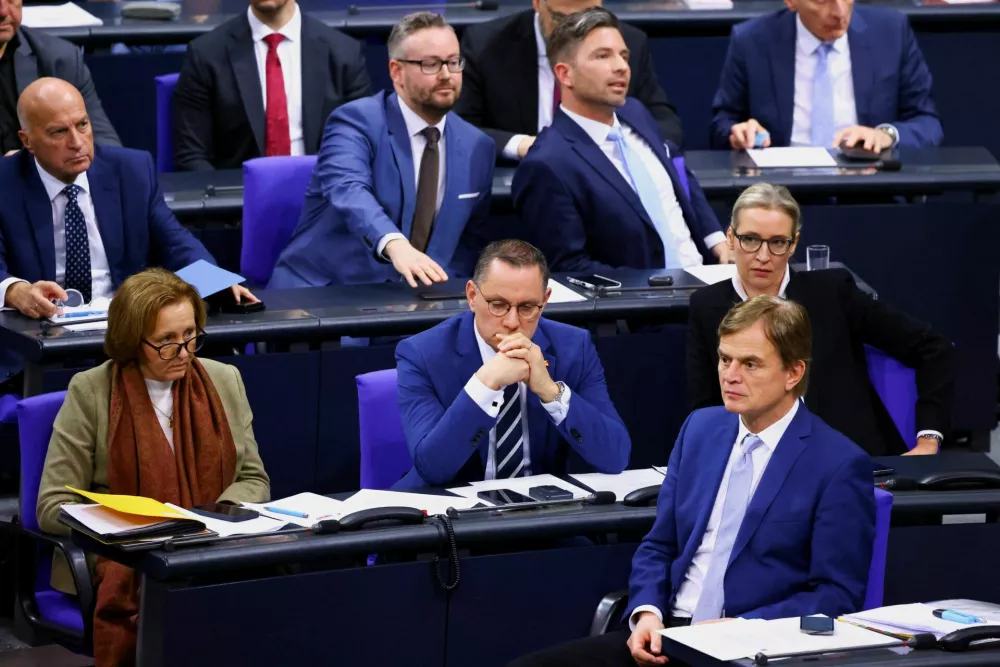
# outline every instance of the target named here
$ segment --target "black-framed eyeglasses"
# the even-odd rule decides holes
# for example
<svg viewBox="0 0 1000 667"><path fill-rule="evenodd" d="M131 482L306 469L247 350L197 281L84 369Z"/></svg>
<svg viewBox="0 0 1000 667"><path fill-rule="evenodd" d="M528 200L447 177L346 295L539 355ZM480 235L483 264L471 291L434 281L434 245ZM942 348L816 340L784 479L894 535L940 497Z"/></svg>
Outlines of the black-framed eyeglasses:
<svg viewBox="0 0 1000 667"><path fill-rule="evenodd" d="M400 62L415 65L419 65L422 73L428 75L437 75L446 64L450 73L459 73L463 71L465 66L465 61L464 57L459 57L447 60L443 60L436 58L431 58L419 60L407 59L396 59Z"/></svg>
<svg viewBox="0 0 1000 667"><path fill-rule="evenodd" d="M487 303L490 314L496 317L504 317L511 309L513 305L501 299L490 300L486 298L478 284L475 285L479 293ZM518 316L521 320L528 321L533 320L539 316L542 308L540 304L525 303L516 306Z"/></svg>
<svg viewBox="0 0 1000 667"><path fill-rule="evenodd" d="M144 344L157 351L160 358L165 361L169 361L178 357L182 348L186 348L190 355L200 350L204 345L208 336L205 332L199 332L197 335L180 343L168 343L160 345L155 345L144 339L142 341Z"/></svg>
<svg viewBox="0 0 1000 667"><path fill-rule="evenodd" d="M786 254L792 246L794 239L783 237L776 237L766 240L770 253L779 256ZM747 252L757 252L765 241L765 240L758 236L753 234L734 234L739 241L742 249Z"/></svg>

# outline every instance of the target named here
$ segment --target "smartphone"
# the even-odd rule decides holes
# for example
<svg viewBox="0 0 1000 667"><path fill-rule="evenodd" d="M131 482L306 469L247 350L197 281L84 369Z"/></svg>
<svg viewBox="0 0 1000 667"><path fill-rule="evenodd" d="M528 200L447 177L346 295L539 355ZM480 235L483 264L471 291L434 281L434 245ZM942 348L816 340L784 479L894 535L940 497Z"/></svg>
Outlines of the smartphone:
<svg viewBox="0 0 1000 667"><path fill-rule="evenodd" d="M544 502L558 500L567 500L573 498L573 493L568 490L555 485L543 485L529 488L529 496L533 499Z"/></svg>
<svg viewBox="0 0 1000 667"><path fill-rule="evenodd" d="M807 634L814 635L830 635L834 634L834 619L826 616L804 616L800 618L800 631Z"/></svg>
<svg viewBox="0 0 1000 667"><path fill-rule="evenodd" d="M197 514L216 519L233 522L240 522L255 519L260 515L257 511L234 505L219 503L208 504L192 507L191 511Z"/></svg>
<svg viewBox="0 0 1000 667"><path fill-rule="evenodd" d="M496 489L498 490L483 491L477 492L477 497L490 502L497 506L500 506L509 504L532 503L536 502L533 498L517 492L507 489Z"/></svg>
<svg viewBox="0 0 1000 667"><path fill-rule="evenodd" d="M661 274L662 275L653 275L649 276L648 281L649 286L672 286L674 281L673 276Z"/></svg>
<svg viewBox="0 0 1000 667"><path fill-rule="evenodd" d="M566 280L570 283L592 291L598 291L608 289L620 288L622 282L595 274L590 275L576 276L567 277Z"/></svg>
<svg viewBox="0 0 1000 667"><path fill-rule="evenodd" d="M256 301L258 302L225 303L221 307L221 312L235 314L247 314L265 310L265 305L263 301Z"/></svg>

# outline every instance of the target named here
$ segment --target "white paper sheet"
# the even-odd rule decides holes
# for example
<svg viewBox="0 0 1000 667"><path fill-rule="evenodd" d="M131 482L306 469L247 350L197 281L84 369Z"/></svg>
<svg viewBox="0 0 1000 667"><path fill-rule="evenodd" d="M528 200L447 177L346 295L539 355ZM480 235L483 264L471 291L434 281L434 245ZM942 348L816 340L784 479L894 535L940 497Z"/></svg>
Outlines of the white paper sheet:
<svg viewBox="0 0 1000 667"><path fill-rule="evenodd" d="M624 496L633 491L650 486L661 485L665 475L652 468L627 470L615 475L598 473L586 473L569 475L574 479L588 486L596 491L610 491L615 493L617 502L623 500Z"/></svg>
<svg viewBox="0 0 1000 667"><path fill-rule="evenodd" d="M553 279L549 279L548 285L552 292L548 303L561 303L587 301L586 297L582 296L572 289L560 283Z"/></svg>
<svg viewBox="0 0 1000 667"><path fill-rule="evenodd" d="M705 283L710 285L732 279L737 273L737 269L735 264L712 264L708 265L694 266L685 269L686 272Z"/></svg>
<svg viewBox="0 0 1000 667"><path fill-rule="evenodd" d="M303 527L309 527L324 519L340 517L342 501L312 493L306 492L285 498L264 503L242 503L243 506L253 509L268 517ZM307 514L306 518L301 518L268 511L264 507L275 507Z"/></svg>
<svg viewBox="0 0 1000 667"><path fill-rule="evenodd" d="M430 495L378 490L362 489L346 500L342 502L338 512L342 516L365 509L384 507L407 507L424 510L429 515L444 514L450 506L459 509L465 509L474 506L478 502L464 497Z"/></svg>
<svg viewBox="0 0 1000 667"><path fill-rule="evenodd" d="M223 538L234 535L251 535L268 533L276 531L284 527L288 522L284 520L276 520L263 515L254 519L238 522L233 522L212 518L183 509L169 503L164 504L175 509L190 518L203 523L207 529L216 533Z"/></svg>
<svg viewBox="0 0 1000 667"><path fill-rule="evenodd" d="M81 323L83 324L73 324L63 325L63 328L72 331L103 331L107 330L108 324L107 320L102 320L104 321Z"/></svg>
<svg viewBox="0 0 1000 667"><path fill-rule="evenodd" d="M668 467L666 466L652 466L652 468L661 474L665 476L667 473Z"/></svg>
<svg viewBox="0 0 1000 667"><path fill-rule="evenodd" d="M99 26L103 25L103 21L71 2L60 5L50 6L43 5L39 6L23 6L22 25L32 28L47 28Z"/></svg>
<svg viewBox="0 0 1000 667"><path fill-rule="evenodd" d="M591 494L587 491L549 474L542 474L533 476L503 479L488 480L473 482L468 486L450 488L449 491L477 502L489 503L480 500L477 495L479 491L485 491L499 489L507 489L527 495L530 488L538 486L553 485L568 490L573 493L573 498L584 498Z"/></svg>
<svg viewBox="0 0 1000 667"><path fill-rule="evenodd" d="M819 147L774 147L776 148L754 149L746 151L757 166L763 168L833 167L837 166L836 161L827 149Z"/></svg>
<svg viewBox="0 0 1000 667"><path fill-rule="evenodd" d="M943 608L926 604L915 603L889 606L848 615L845 617L879 628L902 633L918 633L929 632L935 634L939 638L953 631L967 628L971 625L944 620L933 616L934 609ZM999 623L987 623L992 626Z"/></svg>
<svg viewBox="0 0 1000 667"><path fill-rule="evenodd" d="M95 533L104 536L112 536L126 531L167 522L164 518L147 517L135 515L128 515L111 510L99 504L64 504L61 508L65 513Z"/></svg>

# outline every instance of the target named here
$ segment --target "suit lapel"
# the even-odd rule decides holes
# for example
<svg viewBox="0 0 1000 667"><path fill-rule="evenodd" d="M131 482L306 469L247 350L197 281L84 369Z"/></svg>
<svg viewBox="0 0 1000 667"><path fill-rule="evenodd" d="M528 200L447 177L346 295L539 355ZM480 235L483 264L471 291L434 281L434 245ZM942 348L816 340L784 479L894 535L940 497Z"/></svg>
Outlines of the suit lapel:
<svg viewBox="0 0 1000 667"><path fill-rule="evenodd" d="M15 79L17 83L18 97L22 93L27 86L39 78L37 59L23 32L18 32L19 45L14 54L14 63Z"/></svg>
<svg viewBox="0 0 1000 667"><path fill-rule="evenodd" d="M708 443L718 443L707 456L704 466L697 472L702 482L697 495L698 503L695 522L691 535L697 538L688 540L684 555L688 565L691 562L704 534L721 485L722 479L732 451L732 445L736 439L739 427L737 415L729 414L718 425L703 442Z"/></svg>
<svg viewBox="0 0 1000 667"><path fill-rule="evenodd" d="M525 85L521 87L517 96L519 106L520 126L525 129L527 134L534 135L538 133L538 104L539 104L537 47L534 29L534 10L526 10L518 20L518 39L509 52L513 55L513 60L510 64L511 75L516 82L533 82L533 85Z"/></svg>
<svg viewBox="0 0 1000 667"><path fill-rule="evenodd" d="M45 280L56 281L54 235L51 202L39 175L33 157L26 151L22 151L22 167L25 184L24 200L37 248L41 259L42 273Z"/></svg>
<svg viewBox="0 0 1000 667"><path fill-rule="evenodd" d="M462 166L470 164L465 146L456 127L455 116L451 116L446 122L444 131L445 145L445 187L442 203L434 222L427 252L436 257L451 257L459 235L464 228L464 220L459 224L452 224L452 218L457 215L460 207L449 204L458 201L458 197L465 189L464 185L468 183L467 172Z"/></svg>
<svg viewBox="0 0 1000 667"><path fill-rule="evenodd" d="M403 195L402 213L400 222L401 226L401 231L405 236L409 237L412 226L416 200L415 171L410 139L405 122L399 107L401 102L396 94L392 93L385 98L385 111L387 127L390 137L390 143L400 176Z"/></svg>
<svg viewBox="0 0 1000 667"><path fill-rule="evenodd" d="M324 43L313 31L313 27L309 18L303 15L301 27L301 70L302 84L301 88L302 118L303 133L307 154L314 154L318 152L322 128L326 120L323 115L324 92L329 81L328 55Z"/></svg>
<svg viewBox="0 0 1000 667"><path fill-rule="evenodd" d="M736 538L729 562L734 562L755 533L772 502L784 483L790 471L806 447L804 439L808 437L811 430L810 421L810 412L801 402L798 406L798 411L785 433L775 448L749 505Z"/></svg>
<svg viewBox="0 0 1000 667"><path fill-rule="evenodd" d="M871 99L874 79L873 60L870 41L863 18L856 11L852 17L848 30L848 41L850 52L851 66L858 125L872 127L877 123L870 117L872 108Z"/></svg>
<svg viewBox="0 0 1000 667"><path fill-rule="evenodd" d="M790 145L793 124L795 75L796 37L796 14L787 11L780 20L778 34L771 42L771 52L770 61L774 91L778 115L778 127L768 129L775 135L773 145Z"/></svg>
<svg viewBox="0 0 1000 667"><path fill-rule="evenodd" d="M263 97L252 35L248 20L242 20L237 22L229 44L228 53L245 112L249 121L261 155L265 153L265 117ZM305 61L308 59L303 48L303 73L306 68Z"/></svg>
<svg viewBox="0 0 1000 667"><path fill-rule="evenodd" d="M121 198L118 179L106 167L97 153L93 163L88 171L88 179L97 222L111 274L112 285L117 288L126 276L122 275L122 267L125 254L124 249L123 224Z"/></svg>

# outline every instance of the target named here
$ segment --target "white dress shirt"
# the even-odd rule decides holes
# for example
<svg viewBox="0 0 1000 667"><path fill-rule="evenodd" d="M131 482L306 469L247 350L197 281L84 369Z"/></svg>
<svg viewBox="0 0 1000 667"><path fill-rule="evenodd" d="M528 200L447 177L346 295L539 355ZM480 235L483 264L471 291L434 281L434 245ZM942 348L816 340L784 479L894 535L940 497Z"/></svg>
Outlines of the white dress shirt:
<svg viewBox="0 0 1000 667"><path fill-rule="evenodd" d="M287 104L292 156L305 155L304 137L302 119L301 12L296 4L294 16L279 30L275 31L261 22L248 6L247 13L252 35L265 113L267 105L266 60L269 46L263 41L265 37L276 32L286 37L276 48L281 66Z"/></svg>
<svg viewBox="0 0 1000 667"><path fill-rule="evenodd" d="M465 390L472 400L492 418L496 419L503 404L504 388L494 390L487 387L474 373L465 386ZM521 382L519 391L521 415L521 424L523 436L523 461L526 474L531 474L530 445L527 403L530 392L526 384ZM568 413L571 391L569 387L564 384L564 390L559 398L548 403L541 402L542 407L548 414L554 425L558 426L565 418ZM495 479L496 471L496 438L494 426L489 433L489 449L485 476L487 480ZM474 325L474 331L484 365L496 356L497 352L486 343ZM531 400L541 400L532 394Z"/></svg>
<svg viewBox="0 0 1000 667"><path fill-rule="evenodd" d="M170 421L173 414L173 408L172 381L160 381L144 378L148 394L159 423L168 443L173 451L174 447L173 430Z"/></svg>
<svg viewBox="0 0 1000 667"><path fill-rule="evenodd" d="M730 454L701 543L695 553L675 598L672 614L676 618L691 618L701 596L704 579L712 560L718 529L720 525L732 468L742 454L740 445L749 431L740 417L738 432ZM797 412L800 400L795 400L788 412L773 424L755 435L763 442L751 454L753 472L748 503L752 498L774 451ZM662 611L651 605L642 605L634 610L629 621L633 630L635 619L641 612L650 611L663 620Z"/></svg>
<svg viewBox="0 0 1000 667"><path fill-rule="evenodd" d="M800 17L796 14L796 37L793 122L791 140L793 146L812 146L811 133L813 82L819 56L816 52L822 42L804 26ZM833 42L827 61L833 88L835 131L858 124L849 42L846 34ZM833 140L831 135L825 148L831 147Z"/></svg>
<svg viewBox="0 0 1000 667"><path fill-rule="evenodd" d="M635 189L627 169L624 158L616 142L607 138L612 127L620 128L625 141L639 156L654 182L666 217L670 239L661 239L665 244L670 242L684 268L702 265L704 261L693 240L676 195L670 176L656 154L640 135L627 125L621 124L615 114L612 126L586 118L561 106L562 111L578 124L597 144L630 186ZM703 238L706 247L710 248L725 241L724 232L716 231Z"/></svg>
<svg viewBox="0 0 1000 667"><path fill-rule="evenodd" d="M98 226L87 174L83 171L73 182L83 190L77 195L77 203L84 216L89 243L92 284L92 299L113 297L113 290L109 264ZM69 198L62 192L67 185L47 172L35 161L37 170L50 201L54 236L55 262L55 282L64 286L66 260L65 213ZM16 277L9 277L0 283L0 307L6 306L6 291L14 282L28 282Z"/></svg>
<svg viewBox="0 0 1000 667"><path fill-rule="evenodd" d="M427 139L420 133L429 126L417 113L410 109L403 99L397 96L400 108L410 141L414 169L415 187L419 189L419 177L423 154L427 144ZM438 184L436 203L436 212L440 210L444 197L446 183L445 178L445 127L447 114L434 126L441 132L438 144L439 161ZM407 239L402 233L394 232L382 236L377 245L377 253L385 259L384 248L388 242L397 239Z"/></svg>
<svg viewBox="0 0 1000 667"><path fill-rule="evenodd" d="M539 133L553 122L553 113L555 77L548 59L545 40L541 31L539 16L536 11L534 18L534 29L538 67L538 124L537 129ZM517 134L510 139L503 150L503 154L507 159L519 160L518 145L530 135Z"/></svg>

